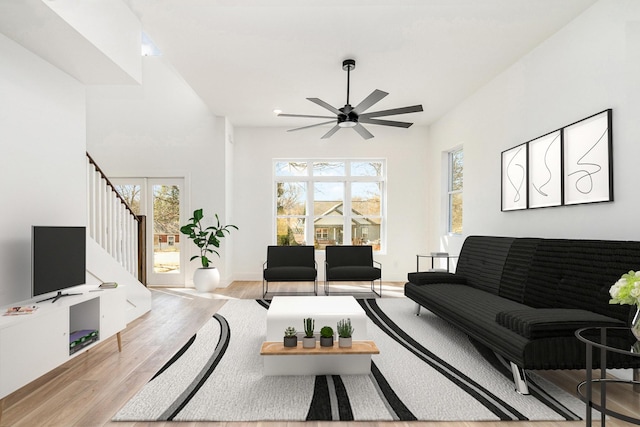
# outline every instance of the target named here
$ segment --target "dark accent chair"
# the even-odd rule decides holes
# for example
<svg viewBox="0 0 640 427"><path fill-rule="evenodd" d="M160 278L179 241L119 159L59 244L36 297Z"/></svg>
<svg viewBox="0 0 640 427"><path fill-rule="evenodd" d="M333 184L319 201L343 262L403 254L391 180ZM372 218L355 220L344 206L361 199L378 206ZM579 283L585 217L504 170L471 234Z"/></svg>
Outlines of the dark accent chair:
<svg viewBox="0 0 640 427"><path fill-rule="evenodd" d="M312 246L268 246L267 251L267 260L263 265L263 298L268 292L268 286L269 282L300 282L309 281L314 283L313 293L317 296L317 265L315 261L315 248Z"/></svg>
<svg viewBox="0 0 640 427"><path fill-rule="evenodd" d="M371 246L326 246L325 251L325 282L324 289L326 295L329 295L329 283L335 281L369 281L371 284L371 291L375 294L381 297L382 290L381 273L382 265L378 262L373 260L373 251ZM379 280L379 292L375 292L375 280Z"/></svg>

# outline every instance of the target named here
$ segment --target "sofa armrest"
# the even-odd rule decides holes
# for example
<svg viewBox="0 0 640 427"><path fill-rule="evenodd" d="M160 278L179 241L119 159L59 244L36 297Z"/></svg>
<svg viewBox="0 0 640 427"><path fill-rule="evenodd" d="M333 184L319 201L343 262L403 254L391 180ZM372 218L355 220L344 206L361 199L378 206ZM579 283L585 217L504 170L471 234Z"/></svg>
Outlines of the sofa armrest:
<svg viewBox="0 0 640 427"><path fill-rule="evenodd" d="M453 273L441 272L415 272L411 273L408 273L408 281L412 283L417 285L434 284L466 284L466 280L464 277L457 275Z"/></svg>
<svg viewBox="0 0 640 427"><path fill-rule="evenodd" d="M528 339L534 339L567 336L573 336L576 330L581 328L590 327L625 326L624 322L619 320L588 311L579 309L549 308L530 308L498 312L496 316L496 322L500 325L509 329Z"/></svg>

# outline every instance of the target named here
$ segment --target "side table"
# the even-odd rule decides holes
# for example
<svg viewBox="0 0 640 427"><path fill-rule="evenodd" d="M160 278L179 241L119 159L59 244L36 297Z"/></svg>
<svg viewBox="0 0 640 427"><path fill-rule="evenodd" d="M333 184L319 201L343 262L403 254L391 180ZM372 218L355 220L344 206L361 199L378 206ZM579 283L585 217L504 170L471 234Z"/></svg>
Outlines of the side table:
<svg viewBox="0 0 640 427"><path fill-rule="evenodd" d="M636 388L640 386L640 381L634 376L634 380L629 380L606 378L607 353L612 352L640 359L640 353L634 351L629 347L624 348L620 343L625 340L620 340L621 335L627 333L631 335L629 328L621 327L591 327L579 329L575 333L576 337L586 344L586 380L577 385L577 392L582 401L586 404L585 426L592 427L592 408L602 413L601 422L602 427L606 426L606 415L640 426L640 418L614 411L606 407L607 399L607 384L621 384ZM593 349L600 349L600 378L593 378ZM593 401L593 384L600 384L600 404ZM640 350L640 342L635 344ZM618 340L611 339L617 336ZM635 393L631 388L630 392Z"/></svg>
<svg viewBox="0 0 640 427"><path fill-rule="evenodd" d="M416 272L420 272L420 258L431 258L431 270L434 271L434 267L435 259L446 259L446 271L450 273L450 260L453 259L458 258L458 256L451 256L445 252L433 252L428 255L419 255L421 254L416 255Z"/></svg>

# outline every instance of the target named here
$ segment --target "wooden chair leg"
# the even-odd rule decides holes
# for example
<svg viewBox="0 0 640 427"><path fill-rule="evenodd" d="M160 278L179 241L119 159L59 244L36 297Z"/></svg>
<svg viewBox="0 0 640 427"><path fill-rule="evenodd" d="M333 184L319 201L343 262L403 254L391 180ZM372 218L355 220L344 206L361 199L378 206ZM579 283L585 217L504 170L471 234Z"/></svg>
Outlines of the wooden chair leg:
<svg viewBox="0 0 640 427"><path fill-rule="evenodd" d="M120 332L117 332L116 336L117 340L118 350L120 352L122 351L122 347L121 334Z"/></svg>

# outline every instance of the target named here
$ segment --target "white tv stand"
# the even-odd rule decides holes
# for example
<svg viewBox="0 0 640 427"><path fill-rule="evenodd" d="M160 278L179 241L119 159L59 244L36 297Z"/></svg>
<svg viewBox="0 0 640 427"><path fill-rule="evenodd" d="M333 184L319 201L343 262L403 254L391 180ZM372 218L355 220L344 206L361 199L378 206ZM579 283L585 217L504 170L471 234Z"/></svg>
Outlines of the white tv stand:
<svg viewBox="0 0 640 427"><path fill-rule="evenodd" d="M64 291L79 294L62 298L53 303L51 301L35 302L47 297L47 295L16 303L0 308L0 399L20 388L113 335L117 336L119 350L121 350L120 332L126 328L126 293L122 286L112 289L97 290L96 285L82 285ZM72 332L86 329L99 330L99 340L70 355L69 337ZM32 314L13 316L2 316L9 306L37 305L39 309Z"/></svg>

